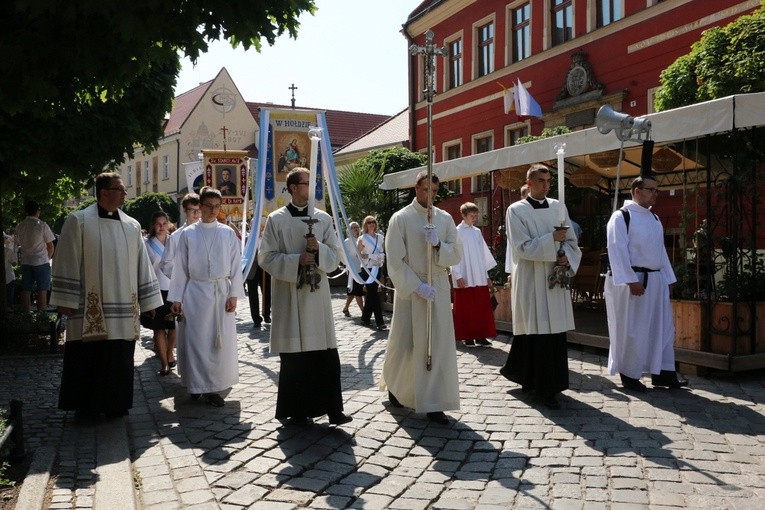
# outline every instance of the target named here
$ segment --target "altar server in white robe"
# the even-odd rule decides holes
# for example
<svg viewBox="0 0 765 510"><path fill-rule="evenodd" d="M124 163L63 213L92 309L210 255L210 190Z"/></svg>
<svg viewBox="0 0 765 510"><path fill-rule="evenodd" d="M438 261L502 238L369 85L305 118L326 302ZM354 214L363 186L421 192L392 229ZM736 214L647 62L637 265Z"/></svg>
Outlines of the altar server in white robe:
<svg viewBox="0 0 765 510"><path fill-rule="evenodd" d="M548 278L556 265L564 267L569 276L574 275L582 258L573 229L555 230L560 224L560 207L564 208L564 222L568 225L568 213L560 202L546 197L550 187L551 173L549 167L536 163L527 171L528 197L510 206L509 229L513 252L512 293L513 340L506 364L500 371L503 376L521 385L524 392L535 391L540 403L552 409L560 408L560 404L556 397L558 393L568 388L568 368L566 332L575 328L570 290L557 284L550 288ZM561 249L565 252L561 257L556 253Z"/></svg>
<svg viewBox="0 0 765 510"><path fill-rule="evenodd" d="M432 207L432 223L435 228L427 228L428 184L427 171L417 175L414 201L394 214L389 223L385 246L387 255L388 272L395 289L394 309L380 386L383 391L387 387L391 404L396 407L407 407L426 414L431 421L446 424L449 420L444 411L459 409L459 393L455 339L450 296L451 290L447 271L449 267L458 263L462 257L462 247L453 219L450 214L436 207ZM432 313L432 371L426 368L428 340L426 321L429 300ZM432 285L427 284L428 266L427 252L432 248ZM438 176L432 175L432 198L436 195L439 185Z"/></svg>
<svg viewBox="0 0 765 510"><path fill-rule="evenodd" d="M626 200L621 210L614 211L607 225L607 245L610 267L604 286L610 341L608 369L611 376L619 373L624 388L642 392L647 390L639 378L645 373L652 374L652 385L677 388L687 385L687 380L680 380L675 370L674 343L675 331L668 287L676 280L664 243L664 232L660 220L651 210L658 196L657 182L650 177L642 176L634 179L631 185L632 200ZM630 220L628 225L625 214L629 214Z"/></svg>
<svg viewBox="0 0 765 510"><path fill-rule="evenodd" d="M310 172L307 168L297 167L288 173L285 183L292 198L290 203L268 215L258 253L258 264L272 276L272 321L269 350L280 355L280 369L276 410L276 418L284 423L303 425L312 424L312 418L327 414L330 424L341 425L353 419L344 414L340 378L340 363L335 332L329 282L326 274L337 268L340 258L340 243L331 218L326 212L316 209L311 216L313 237L308 237L308 199ZM298 289L299 276L305 275L309 267L313 267L313 275L319 277L318 288L313 289L309 283L303 281Z"/></svg>
<svg viewBox="0 0 765 510"><path fill-rule="evenodd" d="M124 416L132 406L135 343L140 337L139 312L151 312L162 305L162 296L143 241L140 224L120 210L127 192L119 173L101 173L95 180L97 203L71 214L64 223L53 264L51 304L57 306L59 313L68 317L59 403L59 409L76 411L78 417L91 419L102 413L111 418Z"/></svg>
<svg viewBox="0 0 765 510"><path fill-rule="evenodd" d="M201 208L198 194L192 192L186 194L181 201L181 205L185 215L186 219L185 223L168 237L162 257L159 263L159 270L169 278L172 276L172 271L175 254L175 249L181 233L185 228L199 221L201 213ZM177 325L178 329L183 325Z"/></svg>
<svg viewBox="0 0 765 510"><path fill-rule="evenodd" d="M487 245L480 229L474 226L480 212L475 203L465 202L460 209L463 220L456 228L463 248L463 259L451 268L453 291L453 311L456 341L463 341L466 346L488 346L492 343L486 338L496 336L496 331L490 292L492 283L487 272L498 265Z"/></svg>
<svg viewBox="0 0 765 510"><path fill-rule="evenodd" d="M177 356L179 373L192 398L196 400L201 396L212 406L221 407L226 404L220 393L238 382L238 363L235 315L238 298L244 298L240 243L233 229L218 222L216 217L222 202L220 191L210 187L200 189L201 221L187 227L181 232L176 248L168 298L173 303L171 309L174 314L183 316L184 327L182 336L178 339Z"/></svg>

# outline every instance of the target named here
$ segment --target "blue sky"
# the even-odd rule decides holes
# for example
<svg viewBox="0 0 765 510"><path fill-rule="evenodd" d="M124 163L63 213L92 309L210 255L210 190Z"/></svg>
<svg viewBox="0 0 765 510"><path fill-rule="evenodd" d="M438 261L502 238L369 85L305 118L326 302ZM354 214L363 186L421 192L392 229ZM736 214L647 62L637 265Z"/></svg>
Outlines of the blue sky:
<svg viewBox="0 0 765 510"><path fill-rule="evenodd" d="M183 67L176 88L177 95L215 77L223 66L227 69L246 101L290 104L291 92L289 88L293 82L298 88L295 92L296 106L393 115L407 107L407 41L400 31L409 14L420 2L416 0L388 0L384 2L372 2L368 0L316 0L318 9L314 16L302 14L297 41L285 36L278 38L273 47L265 44L260 53L254 50L232 49L226 41L210 44L210 51L199 58L195 68L187 58L182 60Z"/></svg>

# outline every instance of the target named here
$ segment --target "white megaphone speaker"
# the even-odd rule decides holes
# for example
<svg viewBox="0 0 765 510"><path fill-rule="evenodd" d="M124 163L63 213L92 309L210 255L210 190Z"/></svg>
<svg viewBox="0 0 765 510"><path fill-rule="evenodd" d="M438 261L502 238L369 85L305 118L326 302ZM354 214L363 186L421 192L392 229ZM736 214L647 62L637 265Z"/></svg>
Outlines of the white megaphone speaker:
<svg viewBox="0 0 765 510"><path fill-rule="evenodd" d="M636 119L629 115L614 111L610 105L603 105L599 110L596 116L596 127L601 134L607 134L613 130L620 141L642 141L641 134L645 133L646 135L650 132L651 126L650 120L641 117Z"/></svg>

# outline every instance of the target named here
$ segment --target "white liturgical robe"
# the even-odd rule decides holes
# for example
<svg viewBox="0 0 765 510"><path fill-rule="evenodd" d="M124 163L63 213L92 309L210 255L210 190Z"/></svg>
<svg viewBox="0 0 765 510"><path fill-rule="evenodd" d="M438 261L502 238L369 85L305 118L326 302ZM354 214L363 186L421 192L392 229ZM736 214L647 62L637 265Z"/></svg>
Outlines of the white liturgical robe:
<svg viewBox="0 0 765 510"><path fill-rule="evenodd" d="M313 218L319 221L313 225L313 233L319 242L317 271L321 278L318 289L312 292L307 284L297 289L300 255L305 252L308 227L304 221L308 216L293 216L287 208L283 207L270 214L267 219L258 253L258 264L272 276L272 319L270 342L270 352L275 353L292 353L337 349L330 290L327 274L337 268L340 258L340 246L330 215L320 210L315 210Z"/></svg>
<svg viewBox="0 0 765 510"><path fill-rule="evenodd" d="M424 237L428 210L415 201L394 214L390 221L385 244L388 271L395 288L394 310L384 363L380 389L388 388L401 404L418 412L433 412L459 409L459 391L456 358L456 348L447 269L459 262L462 256L462 246L451 214L434 207L432 220L442 245L438 250L433 249L432 284L436 291L435 299L432 303L432 371L426 370L427 346L427 301L415 293L422 283L427 283L427 245Z"/></svg>
<svg viewBox="0 0 765 510"><path fill-rule="evenodd" d="M463 221L456 227L463 247L463 256L460 262L451 267L452 282L456 289L458 279L463 278L467 287L479 287L488 285L488 271L495 267L497 263L487 245L480 230L468 224Z"/></svg>
<svg viewBox="0 0 765 510"><path fill-rule="evenodd" d="M512 300L513 334L518 335L554 334L564 332L575 328L570 290L556 285L551 289L548 285L548 277L552 272L555 265L557 251L561 248L561 243L555 242L553 238L554 227L560 224L559 215L560 202L546 197L549 207L534 209L527 199L516 202L510 206L511 211L508 215L514 266L512 274ZM581 261L581 254L574 231L569 227L563 247L571 268L571 275L575 273ZM567 224L569 220L567 210L565 216Z"/></svg>
<svg viewBox="0 0 765 510"><path fill-rule="evenodd" d="M191 394L218 392L229 388L238 382L237 339L235 325L235 312L225 312L226 301L231 297L244 298L240 243L233 229L216 221L207 223L201 221L183 229L177 241L168 296L169 302L181 302L184 316L183 333L178 339L178 367L183 383Z"/></svg>
<svg viewBox="0 0 765 510"><path fill-rule="evenodd" d="M649 210L628 199L622 207L630 212L630 222L628 230L622 211L616 211L611 217L607 225L607 244L611 273L606 278L604 286L610 342L608 369L611 376L619 373L638 380L644 373L659 374L662 370L675 371L674 346L675 331L668 287L676 280L664 243L664 234L661 221ZM642 282L646 277L645 293L641 296L632 296L627 283ZM634 271L633 267L646 268L654 271L646 273Z"/></svg>

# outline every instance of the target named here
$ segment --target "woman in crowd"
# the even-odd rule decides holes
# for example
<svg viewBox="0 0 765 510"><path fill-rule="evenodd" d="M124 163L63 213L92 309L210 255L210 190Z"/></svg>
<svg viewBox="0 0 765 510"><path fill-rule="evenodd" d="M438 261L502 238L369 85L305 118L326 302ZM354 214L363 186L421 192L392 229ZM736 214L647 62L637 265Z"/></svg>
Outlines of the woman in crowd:
<svg viewBox="0 0 765 510"><path fill-rule="evenodd" d="M362 234L358 241L358 250L361 256L362 264L361 276L365 279L366 295L361 320L362 324L370 326L372 313L375 317L376 325L378 330L383 331L387 329L383 319L381 303L378 293L378 285L377 281L381 276L381 269L385 261L384 246L384 236L377 232L377 219L373 216L366 216L362 225Z"/></svg>
<svg viewBox="0 0 765 510"><path fill-rule="evenodd" d="M362 284L354 280L352 274L352 269L359 273L361 265L361 257L357 247L360 231L360 227L358 223L354 221L349 224L349 237L345 239L346 250L349 257L348 279L347 288L347 298L343 309L343 313L346 317L350 317L349 305L354 299L362 313L364 308L363 299L364 290Z"/></svg>
<svg viewBox="0 0 765 510"><path fill-rule="evenodd" d="M145 241L148 255L156 275L164 303L162 307L156 310L154 316L147 325L154 331L153 338L155 349L161 363L160 377L170 374L170 369L176 366L174 351L176 342L175 321L166 319L170 312L170 304L167 298L170 283L170 279L158 268L163 255L170 225L169 216L163 211L157 211L152 215L150 228Z"/></svg>

